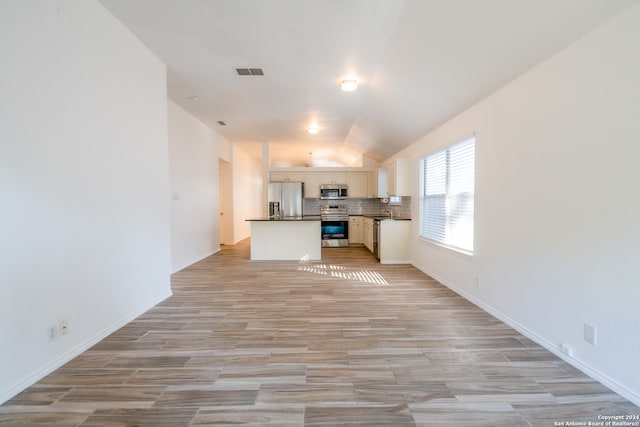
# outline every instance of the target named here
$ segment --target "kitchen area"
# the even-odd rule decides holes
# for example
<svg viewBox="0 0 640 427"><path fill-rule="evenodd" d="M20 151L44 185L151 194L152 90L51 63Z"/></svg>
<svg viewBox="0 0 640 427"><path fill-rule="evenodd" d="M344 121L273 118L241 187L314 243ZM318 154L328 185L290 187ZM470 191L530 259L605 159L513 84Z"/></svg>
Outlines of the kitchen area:
<svg viewBox="0 0 640 427"><path fill-rule="evenodd" d="M319 260L322 256L322 249L330 250L348 247L365 247L380 263L391 264L410 263L411 209L409 159L396 159L385 167L366 168L287 168L283 170L271 170L267 187L266 216L247 220L251 222L251 260Z"/></svg>

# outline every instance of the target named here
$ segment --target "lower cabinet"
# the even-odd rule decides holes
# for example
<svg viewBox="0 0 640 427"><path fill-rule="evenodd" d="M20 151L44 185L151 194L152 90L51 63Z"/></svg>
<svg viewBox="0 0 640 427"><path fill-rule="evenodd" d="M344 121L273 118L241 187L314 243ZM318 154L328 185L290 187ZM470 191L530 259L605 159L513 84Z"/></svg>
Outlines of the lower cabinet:
<svg viewBox="0 0 640 427"><path fill-rule="evenodd" d="M378 246L380 263L385 264L403 264L410 263L410 248L412 224L412 220L405 220L385 219L379 221L379 239ZM355 237L355 223L359 222L361 227L359 235L362 244L370 251L374 252L374 219L365 217L351 217L349 225L349 244Z"/></svg>
<svg viewBox="0 0 640 427"><path fill-rule="evenodd" d="M362 231L361 233L362 220L361 222L362 217L358 216L349 216L348 240L350 245L358 245L362 244Z"/></svg>
<svg viewBox="0 0 640 427"><path fill-rule="evenodd" d="M362 242L369 251L373 252L373 226L374 220L371 218L361 217L362 229Z"/></svg>

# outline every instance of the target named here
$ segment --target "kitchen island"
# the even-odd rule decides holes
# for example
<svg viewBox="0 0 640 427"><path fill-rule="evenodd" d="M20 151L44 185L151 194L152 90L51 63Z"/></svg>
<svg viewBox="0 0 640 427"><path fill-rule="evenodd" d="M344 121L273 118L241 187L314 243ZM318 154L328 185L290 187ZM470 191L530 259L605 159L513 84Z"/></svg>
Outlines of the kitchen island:
<svg viewBox="0 0 640 427"><path fill-rule="evenodd" d="M406 217L398 217L371 215L365 215L363 219L365 229L363 238L363 242L366 248L370 250L378 259L381 264L410 264L411 219Z"/></svg>
<svg viewBox="0 0 640 427"><path fill-rule="evenodd" d="M385 218L380 220L377 239L378 249L378 257L381 264L410 264L411 221L409 218Z"/></svg>
<svg viewBox="0 0 640 427"><path fill-rule="evenodd" d="M251 260L321 260L321 221L319 215L310 217L304 217L277 219L262 218L256 219L248 219L251 223Z"/></svg>

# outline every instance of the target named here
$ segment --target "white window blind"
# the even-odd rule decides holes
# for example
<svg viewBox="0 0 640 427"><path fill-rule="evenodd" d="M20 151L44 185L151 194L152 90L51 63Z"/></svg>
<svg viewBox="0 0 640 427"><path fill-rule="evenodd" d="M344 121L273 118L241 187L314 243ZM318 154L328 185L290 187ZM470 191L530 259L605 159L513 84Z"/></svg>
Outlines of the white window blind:
<svg viewBox="0 0 640 427"><path fill-rule="evenodd" d="M422 159L422 175L421 226L420 235L448 246L470 252L473 250L474 202L475 172L475 137L471 137L444 150L430 155Z"/></svg>

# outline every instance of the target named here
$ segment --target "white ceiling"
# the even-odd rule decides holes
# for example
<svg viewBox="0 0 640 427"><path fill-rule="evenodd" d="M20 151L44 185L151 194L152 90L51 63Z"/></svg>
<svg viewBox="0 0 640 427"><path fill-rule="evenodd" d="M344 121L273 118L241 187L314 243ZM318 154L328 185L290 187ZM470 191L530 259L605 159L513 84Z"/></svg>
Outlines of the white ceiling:
<svg viewBox="0 0 640 427"><path fill-rule="evenodd" d="M270 144L272 166L362 165L363 155L380 162L395 153L604 22L636 0L100 0L103 4L168 65L168 97L206 124L259 159L264 141ZM233 67L258 67L264 69L264 77L237 76ZM356 77L360 84L357 92L341 92L339 81ZM321 129L317 136L309 135L305 130L314 123Z"/></svg>

